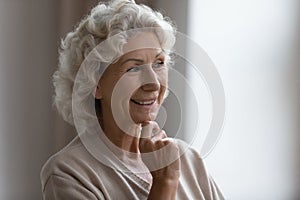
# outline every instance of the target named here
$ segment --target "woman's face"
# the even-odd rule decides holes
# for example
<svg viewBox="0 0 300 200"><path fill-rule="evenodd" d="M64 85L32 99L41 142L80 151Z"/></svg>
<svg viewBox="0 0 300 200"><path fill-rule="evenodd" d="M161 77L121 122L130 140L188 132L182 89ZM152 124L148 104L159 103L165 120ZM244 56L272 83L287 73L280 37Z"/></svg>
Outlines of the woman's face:
<svg viewBox="0 0 300 200"><path fill-rule="evenodd" d="M150 33L144 33L129 40L127 44L124 46L123 50L128 51L116 63L112 64L106 69L99 82L101 100L103 119L107 116L112 116L111 113L114 113L113 117L127 118L131 118L133 122L137 124L154 120L163 101L163 99L166 89L168 74L167 68L165 65L165 56L156 37Z"/></svg>

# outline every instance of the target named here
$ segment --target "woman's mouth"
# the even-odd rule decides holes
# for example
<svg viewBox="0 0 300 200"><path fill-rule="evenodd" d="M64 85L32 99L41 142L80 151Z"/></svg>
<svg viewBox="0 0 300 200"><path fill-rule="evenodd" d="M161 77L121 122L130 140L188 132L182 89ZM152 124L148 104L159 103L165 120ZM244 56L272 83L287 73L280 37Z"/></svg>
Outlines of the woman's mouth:
<svg viewBox="0 0 300 200"><path fill-rule="evenodd" d="M137 100L131 99L130 101L138 105L145 106L150 106L154 104L156 100L157 99L147 100Z"/></svg>

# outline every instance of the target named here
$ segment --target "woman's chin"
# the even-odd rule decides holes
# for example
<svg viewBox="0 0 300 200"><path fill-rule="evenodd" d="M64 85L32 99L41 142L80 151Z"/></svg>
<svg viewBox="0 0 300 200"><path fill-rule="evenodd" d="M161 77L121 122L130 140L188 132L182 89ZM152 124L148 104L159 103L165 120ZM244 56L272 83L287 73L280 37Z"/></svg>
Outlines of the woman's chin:
<svg viewBox="0 0 300 200"><path fill-rule="evenodd" d="M143 114L139 114L134 116L131 116L133 121L137 124L142 124L146 122L153 121L156 119L157 114L152 113L147 115Z"/></svg>

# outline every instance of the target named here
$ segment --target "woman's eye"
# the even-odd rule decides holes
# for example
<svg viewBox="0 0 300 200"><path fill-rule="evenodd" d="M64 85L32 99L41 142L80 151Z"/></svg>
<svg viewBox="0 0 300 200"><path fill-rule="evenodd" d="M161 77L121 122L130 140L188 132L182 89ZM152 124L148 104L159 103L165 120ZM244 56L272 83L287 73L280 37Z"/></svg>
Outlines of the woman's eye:
<svg viewBox="0 0 300 200"><path fill-rule="evenodd" d="M140 69L140 67L137 66L129 68L126 72L138 72Z"/></svg>
<svg viewBox="0 0 300 200"><path fill-rule="evenodd" d="M154 63L153 63L152 67L155 68L159 68L164 67L164 62L162 61Z"/></svg>

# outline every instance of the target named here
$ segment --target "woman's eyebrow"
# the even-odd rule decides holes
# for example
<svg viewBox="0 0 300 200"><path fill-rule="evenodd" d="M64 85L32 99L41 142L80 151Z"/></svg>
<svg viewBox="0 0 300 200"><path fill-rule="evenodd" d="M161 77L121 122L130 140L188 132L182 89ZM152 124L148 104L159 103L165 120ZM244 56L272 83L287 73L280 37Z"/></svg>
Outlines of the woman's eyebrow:
<svg viewBox="0 0 300 200"><path fill-rule="evenodd" d="M127 59L121 63L121 66L125 64L126 62L133 61L143 63L144 61L145 60L134 58L129 58ZM155 57L156 58L160 56L163 52L164 51L160 51Z"/></svg>
<svg viewBox="0 0 300 200"><path fill-rule="evenodd" d="M127 59L121 63L121 66L125 64L125 63L130 61L141 62L141 63L144 62L142 59L130 58Z"/></svg>

